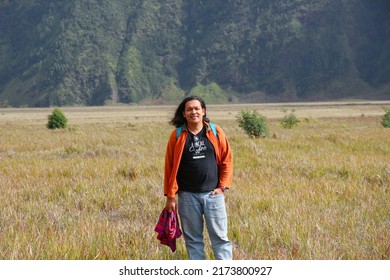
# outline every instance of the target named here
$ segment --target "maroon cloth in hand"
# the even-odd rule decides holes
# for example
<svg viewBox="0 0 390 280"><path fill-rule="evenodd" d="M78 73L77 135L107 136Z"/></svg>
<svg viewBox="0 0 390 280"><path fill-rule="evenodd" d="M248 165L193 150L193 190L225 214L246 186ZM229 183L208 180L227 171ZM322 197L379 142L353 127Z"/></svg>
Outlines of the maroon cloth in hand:
<svg viewBox="0 0 390 280"><path fill-rule="evenodd" d="M171 211L170 213L164 208L161 214L158 222L154 230L154 231L158 233L157 239L160 240L161 244L169 246L173 252L177 251L176 250L176 238L179 238L182 234L179 224L177 215L175 211Z"/></svg>

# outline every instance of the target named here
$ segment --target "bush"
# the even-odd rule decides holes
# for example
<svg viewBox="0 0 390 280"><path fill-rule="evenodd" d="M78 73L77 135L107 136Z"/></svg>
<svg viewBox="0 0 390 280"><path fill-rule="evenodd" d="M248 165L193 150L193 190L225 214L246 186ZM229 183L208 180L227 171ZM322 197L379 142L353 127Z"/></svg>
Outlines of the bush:
<svg viewBox="0 0 390 280"><path fill-rule="evenodd" d="M291 113L287 115L286 112L288 111L284 110L285 115L281 121L282 122L280 122L283 128L289 128L289 129L295 126L297 126L300 121L296 116L294 113L295 109L294 111L293 109Z"/></svg>
<svg viewBox="0 0 390 280"><path fill-rule="evenodd" d="M237 116L237 121L240 127L244 130L247 135L255 137L264 137L268 135L268 124L266 118L255 111L247 112L249 111L241 111Z"/></svg>
<svg viewBox="0 0 390 280"><path fill-rule="evenodd" d="M385 109L385 113L386 112L384 116L383 115L382 120L381 122L382 126L386 128L390 128L390 109Z"/></svg>
<svg viewBox="0 0 390 280"><path fill-rule="evenodd" d="M51 115L48 116L48 120L47 127L50 129L66 128L67 126L67 119L63 113L60 109L57 108L53 110Z"/></svg>

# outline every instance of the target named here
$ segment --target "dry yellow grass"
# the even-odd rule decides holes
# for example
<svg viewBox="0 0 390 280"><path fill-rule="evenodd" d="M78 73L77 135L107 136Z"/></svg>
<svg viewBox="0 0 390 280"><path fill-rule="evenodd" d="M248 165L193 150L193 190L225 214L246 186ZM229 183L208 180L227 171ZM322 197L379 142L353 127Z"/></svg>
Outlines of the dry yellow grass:
<svg viewBox="0 0 390 280"><path fill-rule="evenodd" d="M165 201L162 195L163 167L166 142L172 128L166 123L175 108L168 106L137 107L133 106L114 107L62 108L69 121L70 129L50 131L45 127L50 109L0 109L0 259L185 259L186 254L182 237L178 242L178 248L175 254L159 244L153 230ZM226 197L229 216L229 235L235 246L234 259L390 259L390 129L381 128L380 121L387 103L364 104L288 105L302 121L298 127L289 130L281 128L278 118L283 117L284 104L264 105L231 105L209 106L209 117L223 127L228 136L234 152L235 170L234 184ZM236 112L254 109L269 117L271 136L264 139L247 138L235 122Z"/></svg>

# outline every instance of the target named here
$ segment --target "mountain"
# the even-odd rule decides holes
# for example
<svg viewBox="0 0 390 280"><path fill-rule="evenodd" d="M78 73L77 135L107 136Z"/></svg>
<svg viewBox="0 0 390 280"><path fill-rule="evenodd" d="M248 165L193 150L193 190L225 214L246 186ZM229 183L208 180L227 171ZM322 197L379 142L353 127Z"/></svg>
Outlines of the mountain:
<svg viewBox="0 0 390 280"><path fill-rule="evenodd" d="M390 1L384 0L205 0L63 0L0 0L0 106L35 106L98 105L117 103L165 103L174 102L188 93L203 95L208 102L249 101L253 102L326 100L344 98L385 99L390 98Z"/></svg>

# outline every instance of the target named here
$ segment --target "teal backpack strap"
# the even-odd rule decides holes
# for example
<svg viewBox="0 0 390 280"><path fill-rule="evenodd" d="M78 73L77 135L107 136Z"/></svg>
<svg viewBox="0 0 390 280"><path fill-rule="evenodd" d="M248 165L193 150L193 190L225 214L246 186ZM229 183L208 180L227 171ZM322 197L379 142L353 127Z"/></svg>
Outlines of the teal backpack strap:
<svg viewBox="0 0 390 280"><path fill-rule="evenodd" d="M178 127L177 126L176 133L176 141L178 139L180 135L182 130L182 126Z"/></svg>
<svg viewBox="0 0 390 280"><path fill-rule="evenodd" d="M215 124L211 123L210 122L210 126L215 136L218 137Z"/></svg>

